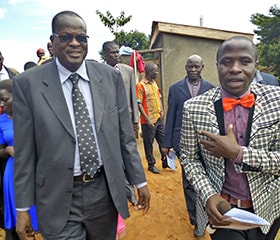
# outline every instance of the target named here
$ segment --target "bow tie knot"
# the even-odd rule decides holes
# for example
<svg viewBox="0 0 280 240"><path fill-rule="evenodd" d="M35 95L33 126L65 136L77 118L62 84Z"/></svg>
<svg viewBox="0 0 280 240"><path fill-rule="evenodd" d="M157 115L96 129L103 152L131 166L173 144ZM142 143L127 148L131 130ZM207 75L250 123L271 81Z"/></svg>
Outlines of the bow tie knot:
<svg viewBox="0 0 280 240"><path fill-rule="evenodd" d="M229 98L223 98L223 107L225 112L229 111L235 107L236 105L240 105L246 108L252 108L252 107L254 104L254 99L255 101L254 94L251 93L239 99Z"/></svg>

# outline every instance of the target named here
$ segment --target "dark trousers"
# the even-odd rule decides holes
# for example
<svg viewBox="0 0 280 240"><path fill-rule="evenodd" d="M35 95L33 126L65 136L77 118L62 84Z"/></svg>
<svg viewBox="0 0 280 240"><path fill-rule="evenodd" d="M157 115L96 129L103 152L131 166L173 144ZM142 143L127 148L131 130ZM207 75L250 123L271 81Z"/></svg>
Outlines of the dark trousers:
<svg viewBox="0 0 280 240"><path fill-rule="evenodd" d="M165 156L165 152L161 150L162 146L163 146L164 132L164 124L163 120L159 119L158 119L153 128L150 127L146 124L141 124L143 141L144 146L145 156L147 160L149 166L154 166L156 162L156 161L153 154L153 148L154 138L157 141L161 155L162 160Z"/></svg>
<svg viewBox="0 0 280 240"><path fill-rule="evenodd" d="M265 240L275 240L275 238L280 228L280 217L276 219L270 228L270 229L267 235L266 236Z"/></svg>
<svg viewBox="0 0 280 240"><path fill-rule="evenodd" d="M104 174L91 182L85 183L81 181L74 181L74 184L72 200L69 217L65 226L61 233L54 235L47 235L42 233L44 240L115 240L116 237L118 213L112 201L105 176Z"/></svg>
<svg viewBox="0 0 280 240"><path fill-rule="evenodd" d="M9 229L5 229L5 240L20 240L20 239L14 227L13 229L7 230Z"/></svg>
<svg viewBox="0 0 280 240"><path fill-rule="evenodd" d="M187 179L185 175L185 172L181 164L182 172L182 181L183 189L186 205L188 212L191 224L194 225L196 225L196 193L193 187Z"/></svg>
<svg viewBox="0 0 280 240"><path fill-rule="evenodd" d="M274 222L270 228L269 232L266 235L262 233L261 229L260 228L256 228L248 230L243 231L239 230L227 229L216 229L215 233L211 235L210 235L212 240L225 240L223 239L230 240L274 240L277 233L279 229L280 220L279 218L274 221ZM247 209L251 212L253 212L253 209ZM233 207L237 207L235 206L233 205Z"/></svg>
<svg viewBox="0 0 280 240"><path fill-rule="evenodd" d="M265 240L265 236L260 229L261 228L255 228L253 229L252 229L244 231L229 229L217 229L213 235L210 235L212 240L225 240L223 239L230 240Z"/></svg>

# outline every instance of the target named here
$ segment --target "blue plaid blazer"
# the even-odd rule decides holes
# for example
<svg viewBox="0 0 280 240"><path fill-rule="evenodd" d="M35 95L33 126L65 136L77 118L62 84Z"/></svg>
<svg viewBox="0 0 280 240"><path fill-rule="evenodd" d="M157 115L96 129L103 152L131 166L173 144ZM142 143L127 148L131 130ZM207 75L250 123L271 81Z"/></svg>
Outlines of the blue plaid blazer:
<svg viewBox="0 0 280 240"><path fill-rule="evenodd" d="M255 213L271 223L280 216L280 111L280 87L270 86L266 85L252 84L250 89L256 96L254 111L251 117L251 127L250 136L247 136L248 144L243 150L243 163L235 166L236 171L242 173L246 173L250 189L253 206ZM221 91L220 86L210 90L204 94L188 100L184 103L180 145L181 152L180 160L185 170L187 179L193 184L198 194L199 198L197 210L198 224L205 229L208 219L203 207L210 196L216 193L220 195L225 177L225 162L224 158L218 158L213 156L199 144L198 140L203 137L198 134L198 130L203 130L218 134L220 133L215 107L215 103L221 99ZM264 233L268 233L269 227L262 227Z"/></svg>

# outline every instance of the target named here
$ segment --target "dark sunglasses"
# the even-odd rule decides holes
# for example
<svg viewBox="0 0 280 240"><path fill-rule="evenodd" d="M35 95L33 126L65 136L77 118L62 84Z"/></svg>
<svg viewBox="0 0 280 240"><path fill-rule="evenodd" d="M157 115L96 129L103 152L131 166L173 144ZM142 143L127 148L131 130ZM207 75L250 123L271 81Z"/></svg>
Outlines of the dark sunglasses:
<svg viewBox="0 0 280 240"><path fill-rule="evenodd" d="M70 42L75 38L77 42L82 43L87 43L89 36L87 35L78 35L64 34L60 35L55 33L51 34L55 37L59 38L61 42Z"/></svg>

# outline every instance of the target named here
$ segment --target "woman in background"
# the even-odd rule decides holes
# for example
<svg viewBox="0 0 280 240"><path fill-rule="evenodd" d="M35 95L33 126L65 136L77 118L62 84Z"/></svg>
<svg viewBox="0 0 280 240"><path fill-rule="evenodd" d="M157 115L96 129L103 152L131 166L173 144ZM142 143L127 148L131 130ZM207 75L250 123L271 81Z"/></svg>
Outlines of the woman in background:
<svg viewBox="0 0 280 240"><path fill-rule="evenodd" d="M13 159L14 155L14 151L13 142L14 138L12 114L12 79L8 79L0 82L0 105L3 109L3 113L0 117L0 159L8 159L4 170L3 183L4 207L4 224L6 235L6 240L18 240L19 238L15 230L16 222L16 213L14 191L14 184L13 180L14 174L14 163ZM33 227L35 231L38 231L38 228L35 205L30 210L32 221Z"/></svg>

